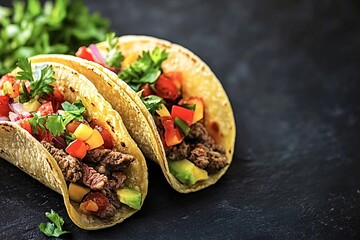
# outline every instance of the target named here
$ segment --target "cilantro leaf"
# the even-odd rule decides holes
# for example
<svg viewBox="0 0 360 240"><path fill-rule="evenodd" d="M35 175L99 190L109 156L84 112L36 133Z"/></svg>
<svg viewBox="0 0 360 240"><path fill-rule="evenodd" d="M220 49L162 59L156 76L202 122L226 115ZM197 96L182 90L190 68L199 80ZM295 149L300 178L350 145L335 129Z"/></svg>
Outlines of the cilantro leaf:
<svg viewBox="0 0 360 240"><path fill-rule="evenodd" d="M152 114L154 114L156 110L160 109L161 107L161 103L163 102L163 98L160 97L155 95L148 95L150 96L143 97L141 98L148 111Z"/></svg>
<svg viewBox="0 0 360 240"><path fill-rule="evenodd" d="M48 115L48 116L46 124L46 127L53 136L59 136L66 130L66 126L63 119L61 115L55 114Z"/></svg>
<svg viewBox="0 0 360 240"><path fill-rule="evenodd" d="M69 0L47 0L45 1L33 0L27 1L13 1L13 9L0 6L0 54L1 58L0 65L0 76L5 74L13 69L18 58L26 58L38 54L61 53L67 53L72 54L82 45L89 45L90 43L104 41L105 39L105 34L108 30L109 22L96 13L92 14L82 0L71 1Z"/></svg>
<svg viewBox="0 0 360 240"><path fill-rule="evenodd" d="M63 231L62 228L64 221L56 212L51 209L51 212L47 212L45 213L46 217L52 222L42 223L41 222L38 226L39 230L49 237L58 237L63 234L68 233L70 232L68 231Z"/></svg>
<svg viewBox="0 0 360 240"><path fill-rule="evenodd" d="M156 81L162 72L161 67L162 62L167 59L168 53L164 50L160 50L157 46L152 52L148 51L143 51L142 55L134 62L125 68L119 73L118 77L123 80L131 87L137 92L142 84L148 83L152 84Z"/></svg>
<svg viewBox="0 0 360 240"><path fill-rule="evenodd" d="M118 45L118 38L117 38L115 33L113 32L106 35L107 49L108 52L106 56L106 62L110 67L114 67L116 69L120 69L121 63L123 61L124 57L122 54Z"/></svg>
<svg viewBox="0 0 360 240"><path fill-rule="evenodd" d="M43 97L47 94L52 94L54 87L50 85L57 80L53 77L55 73L53 70L51 65L37 65L33 71L31 66L31 62L27 59L19 59L17 66L23 71L19 71L16 78L20 80L28 80L30 83L30 94L27 90L24 83L22 83L22 92L20 93L20 97L19 101L22 103L30 100L30 98L34 98Z"/></svg>
<svg viewBox="0 0 360 240"><path fill-rule="evenodd" d="M83 117L82 115L85 111L85 107L82 103L80 100L76 101L72 104L68 102L66 102L62 103L62 107L64 111L65 111L63 115L64 123L66 125L72 121L74 119L80 122L83 121Z"/></svg>
<svg viewBox="0 0 360 240"><path fill-rule="evenodd" d="M38 134L38 127L39 127L41 131L45 133L46 132L45 125L44 127L46 120L46 116L40 117L39 116L35 114L32 119L31 117L29 120L29 121L32 131L33 134Z"/></svg>

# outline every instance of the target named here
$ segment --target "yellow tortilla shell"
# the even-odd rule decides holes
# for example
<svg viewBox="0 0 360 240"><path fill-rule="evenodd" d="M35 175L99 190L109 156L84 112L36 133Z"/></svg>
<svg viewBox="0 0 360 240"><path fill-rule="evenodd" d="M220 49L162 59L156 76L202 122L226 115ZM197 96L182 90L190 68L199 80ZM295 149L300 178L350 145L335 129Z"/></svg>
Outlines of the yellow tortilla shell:
<svg viewBox="0 0 360 240"><path fill-rule="evenodd" d="M215 75L205 63L193 53L181 46L157 38L145 36L123 36L118 38L120 49L124 56L132 53L136 53L140 55L143 51L150 51L157 47L164 49L169 53L168 59L162 63L163 72L178 71L182 72L183 78L183 95L185 98L191 96L199 96L204 99L205 107L205 125L210 135L213 136L217 143L225 148L229 165L222 169L218 172L210 175L209 179L198 182L191 186L184 184L179 181L170 173L163 145L152 116L148 111L138 95L124 82L118 78L116 74L98 64L72 56L60 55L41 55L31 59L34 61L50 61L59 62L75 69L92 81L98 90L104 97L123 118L124 123L130 134L137 143L145 155L159 164L167 180L172 187L179 192L184 193L197 191L216 183L227 170L232 160L234 149L236 129L234 117L230 102L220 82ZM106 54L107 46L105 42L96 44L102 53Z"/></svg>
<svg viewBox="0 0 360 240"><path fill-rule="evenodd" d="M94 230L109 227L121 222L133 214L138 211L123 204L117 211L114 217L105 220L89 215L81 213L79 209L79 203L74 202L69 199L68 188L61 171L56 161L42 145L42 144L29 133L14 122L0 122L0 157L5 159L48 187L63 195L64 202L68 213L73 222L80 228L88 230ZM75 70L61 64L53 63L45 63L53 66L56 80L54 86L59 89L64 96L66 101L73 102L80 99L86 108L85 116L87 120L96 119L111 133L114 139L114 150L132 154L135 158L125 173L127 176L126 185L142 193L142 204L147 194L148 184L147 166L143 155L138 147L128 133L119 114L111 106L98 92L93 84L82 75ZM12 74L15 75L17 70L14 70Z"/></svg>

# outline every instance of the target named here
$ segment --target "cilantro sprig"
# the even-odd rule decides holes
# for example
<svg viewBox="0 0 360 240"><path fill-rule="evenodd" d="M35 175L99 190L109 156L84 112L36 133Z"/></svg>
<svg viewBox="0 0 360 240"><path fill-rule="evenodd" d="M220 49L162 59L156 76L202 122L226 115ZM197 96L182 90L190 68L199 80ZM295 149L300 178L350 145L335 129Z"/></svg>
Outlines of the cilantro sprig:
<svg viewBox="0 0 360 240"><path fill-rule="evenodd" d="M161 103L165 102L164 101L163 98L160 97L155 95L148 95L150 96L142 97L141 98L142 102L143 102L147 109L152 115L155 114L156 110L160 109L161 107Z"/></svg>
<svg viewBox="0 0 360 240"><path fill-rule="evenodd" d="M52 222L40 223L38 226L39 230L46 235L50 237L58 237L63 234L69 233L69 231L66 231L62 230L62 225L63 227L64 222L63 218L58 215L55 211L51 209L51 211L45 213L46 217Z"/></svg>
<svg viewBox="0 0 360 240"><path fill-rule="evenodd" d="M16 78L20 80L27 80L30 82L30 92L26 89L24 81L22 83L22 91L19 96L19 101L22 103L27 102L34 98L37 99L40 97L45 97L46 94L52 94L54 89L54 88L51 84L57 80L54 77L55 72L53 70L51 65L37 65L33 71L31 66L31 62L26 58L18 59L17 66L23 71L19 71Z"/></svg>
<svg viewBox="0 0 360 240"><path fill-rule="evenodd" d="M118 38L117 38L115 33L113 32L106 34L107 52L108 50L108 52L106 56L106 62L110 68L111 67L112 67L116 69L120 69L121 63L123 61L124 57L122 54L118 45Z"/></svg>
<svg viewBox="0 0 360 240"><path fill-rule="evenodd" d="M162 72L161 67L162 62L168 58L168 54L165 50L161 50L157 47L152 51L143 51L142 54L136 61L125 68L118 74L119 78L123 80L131 87L137 92L142 84L148 83L153 84L158 78Z"/></svg>
<svg viewBox="0 0 360 240"><path fill-rule="evenodd" d="M1 58L0 65L0 76L12 70L18 58L30 57L38 54L57 53L66 53L70 54L75 53L79 46L85 45L89 45L90 43L104 41L106 32L108 32L109 21L98 14L99 13L92 14L82 0L71 1L69 0L48 0L44 1L34 0L18 0L13 2L13 8L8 8L0 5L0 54Z"/></svg>
<svg viewBox="0 0 360 240"><path fill-rule="evenodd" d="M85 107L79 99L73 103L66 102L62 103L63 112L60 114L52 114L45 116L39 116L35 113L34 117L29 120L32 131L34 134L38 134L40 130L45 133L47 128L52 136L59 136L64 133L66 129L66 125L72 121L72 120L83 121L83 117L82 115L85 111Z"/></svg>

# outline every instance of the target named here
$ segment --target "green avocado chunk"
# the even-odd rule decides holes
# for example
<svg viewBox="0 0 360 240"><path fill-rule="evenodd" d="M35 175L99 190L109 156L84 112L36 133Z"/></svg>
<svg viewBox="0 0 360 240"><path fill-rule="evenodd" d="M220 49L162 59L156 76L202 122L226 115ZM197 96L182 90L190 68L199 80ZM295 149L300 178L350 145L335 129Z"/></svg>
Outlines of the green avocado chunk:
<svg viewBox="0 0 360 240"><path fill-rule="evenodd" d="M208 173L204 170L198 167L190 161L186 159L182 159L184 160L174 160L176 161L169 160L168 162L171 174L175 176L179 181L190 186L201 180L205 180L208 179Z"/></svg>
<svg viewBox="0 0 360 240"><path fill-rule="evenodd" d="M141 207L141 193L135 190L128 187L123 187L125 188L119 189L117 190L117 194L120 201L120 202L125 204L134 209L135 209L139 210Z"/></svg>

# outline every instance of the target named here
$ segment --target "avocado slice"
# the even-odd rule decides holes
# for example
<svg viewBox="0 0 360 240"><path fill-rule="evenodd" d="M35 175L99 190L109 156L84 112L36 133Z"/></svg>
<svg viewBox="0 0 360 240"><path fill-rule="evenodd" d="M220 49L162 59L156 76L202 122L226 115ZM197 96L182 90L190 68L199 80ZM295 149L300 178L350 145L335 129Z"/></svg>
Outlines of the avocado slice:
<svg viewBox="0 0 360 240"><path fill-rule="evenodd" d="M136 190L133 189L128 187L124 187L124 188L116 190L117 192L118 197L120 201L121 202L125 204L134 209L135 209L139 210L141 207L141 202L142 198L141 197L141 193Z"/></svg>
<svg viewBox="0 0 360 240"><path fill-rule="evenodd" d="M190 161L186 159L182 159L184 160L174 160L176 161L169 160L168 162L171 174L175 176L179 181L190 186L195 184L195 183L199 181L208 179L208 173L204 170L198 167Z"/></svg>

